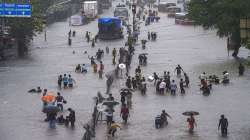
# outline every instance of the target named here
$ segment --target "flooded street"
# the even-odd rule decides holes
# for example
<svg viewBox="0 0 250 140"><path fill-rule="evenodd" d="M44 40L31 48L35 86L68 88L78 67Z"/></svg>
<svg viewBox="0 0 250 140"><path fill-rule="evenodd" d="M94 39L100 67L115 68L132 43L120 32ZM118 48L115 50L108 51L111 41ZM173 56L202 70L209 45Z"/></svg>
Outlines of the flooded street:
<svg viewBox="0 0 250 140"><path fill-rule="evenodd" d="M139 91L134 92L132 99L133 103L130 112L130 117L126 126L122 125L122 130L119 130L114 139L121 140L226 140L250 140L250 99L250 72L248 67L244 77L238 77L238 67L239 63L233 58L227 54L226 43L226 39L221 39L217 37L215 31L205 31L200 27L176 25L173 19L167 18L166 14L160 13L161 18L158 23L154 23L146 27L142 24L139 39L147 39L147 32L152 31L157 32L158 37L156 42L149 41L145 50L142 50L141 45L135 47L136 51L131 64L130 75L134 77L134 70L139 64L137 55L144 52L148 54L148 65L142 68L142 72L145 77L150 75L154 72L162 76L164 71L170 71L172 79L175 79L179 84L179 80L174 73L175 68L179 63L190 78L190 88L186 89L186 94L181 96L178 89L176 96L172 96L168 93L164 95L156 94L154 83L148 83L148 90L146 95L143 97ZM0 62L0 134L0 140L80 140L84 132L81 123L86 123L90 120L94 106L94 102L93 98L99 90L102 94L106 89L106 78L99 79L97 74L94 74L92 68L88 67L89 72L86 74L77 74L74 70L76 65L84 63L90 65L90 61L87 55L94 56L99 47L104 50L109 45L110 53L104 55L103 62L105 66L104 73L113 70L111 50L114 48L119 48L124 46L126 40L104 41L99 41L94 48L85 41L85 32L89 31L95 34L98 32L97 20L86 25L82 26L70 27L67 21L58 22L49 26L47 30L47 42L44 42L44 33L39 34L34 39L29 53L30 57L23 59L4 61ZM27 92L30 88L35 88L39 86L54 92L60 91L68 102L64 107L66 108L71 107L76 111L76 125L75 129L67 128L63 126L57 125L56 129L50 130L48 123L44 123L45 114L41 112L42 108L41 94L31 94ZM210 74L216 74L222 77L222 72L226 70L230 73L230 85L214 85L210 96L203 96L199 88L199 81L198 76L203 72ZM71 74L76 81L76 85L72 90L68 89L60 90L57 87L57 79L59 75L64 73ZM197 111L201 114L195 117L198 125L193 134L189 134L186 121L186 117L181 114L188 110L193 110ZM172 116L167 127L160 129L155 129L154 124L154 118L164 109ZM217 128L218 122L221 114L225 114L229 121L229 134L227 138L222 138ZM125 86L125 79L118 79L113 85L111 91L116 100L120 102L120 96L119 89ZM96 136L95 140L106 140L106 124L99 123L96 130ZM67 44L67 34L70 29L76 31L76 37L72 38L72 44L69 48ZM250 53L248 49L240 48L239 57L247 58ZM120 116L120 107L117 105L114 118L118 123L122 123ZM105 11L101 17L112 15L112 7L109 11ZM89 54L84 54L85 50Z"/></svg>

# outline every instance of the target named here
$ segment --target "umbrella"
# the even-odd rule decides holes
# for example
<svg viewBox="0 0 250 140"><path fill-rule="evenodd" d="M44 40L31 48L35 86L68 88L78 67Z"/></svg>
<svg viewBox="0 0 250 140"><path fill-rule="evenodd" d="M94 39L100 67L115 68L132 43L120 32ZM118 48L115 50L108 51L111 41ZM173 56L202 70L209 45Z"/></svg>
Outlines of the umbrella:
<svg viewBox="0 0 250 140"><path fill-rule="evenodd" d="M97 105L97 110L101 112L105 111L106 107L104 106L100 103Z"/></svg>
<svg viewBox="0 0 250 140"><path fill-rule="evenodd" d="M116 123L113 123L113 125L112 123L110 127L115 129L116 128L121 128L121 126Z"/></svg>
<svg viewBox="0 0 250 140"><path fill-rule="evenodd" d="M186 116L197 115L199 115L199 112L193 111L188 111L181 113Z"/></svg>
<svg viewBox="0 0 250 140"><path fill-rule="evenodd" d="M59 107L58 107L54 105L47 105L43 110L44 113L56 113L60 111Z"/></svg>
<svg viewBox="0 0 250 140"><path fill-rule="evenodd" d="M134 91L132 89L128 88L121 88L120 91Z"/></svg>
<svg viewBox="0 0 250 140"><path fill-rule="evenodd" d="M142 53L139 55L148 55L148 53Z"/></svg>
<svg viewBox="0 0 250 140"><path fill-rule="evenodd" d="M132 94L132 92L123 90L124 91L121 91L120 95L122 96L126 96L130 94Z"/></svg>
<svg viewBox="0 0 250 140"><path fill-rule="evenodd" d="M122 63L120 64L119 65L120 70L121 69L125 69L126 67L126 65Z"/></svg>
<svg viewBox="0 0 250 140"><path fill-rule="evenodd" d="M50 94L48 94L44 96L40 99L43 101L47 103L51 102L55 100L55 96Z"/></svg>
<svg viewBox="0 0 250 140"><path fill-rule="evenodd" d="M120 102L112 101L107 101L103 102L103 105L110 106L118 105L119 103Z"/></svg>
<svg viewBox="0 0 250 140"><path fill-rule="evenodd" d="M148 79L146 79L150 82L153 82L154 78L153 76L148 76Z"/></svg>

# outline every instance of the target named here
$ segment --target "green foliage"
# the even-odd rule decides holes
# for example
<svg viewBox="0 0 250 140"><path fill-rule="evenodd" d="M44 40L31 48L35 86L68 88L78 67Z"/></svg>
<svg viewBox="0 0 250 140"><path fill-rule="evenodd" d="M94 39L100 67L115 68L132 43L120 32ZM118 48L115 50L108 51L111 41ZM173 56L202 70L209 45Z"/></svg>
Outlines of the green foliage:
<svg viewBox="0 0 250 140"><path fill-rule="evenodd" d="M27 46L35 34L36 33L42 31L43 27L43 16L48 6L49 5L50 5L52 0L31 0L32 10L32 17L30 18L22 18L18 17L18 18L13 17L5 18L6 24L6 25L10 27L10 34L17 42L19 53L21 56L24 52L23 51L27 50ZM8 3L15 3L18 1L14 0L6 0L3 2ZM23 1L19 1L19 3L21 2Z"/></svg>
<svg viewBox="0 0 250 140"><path fill-rule="evenodd" d="M250 48L250 39L247 43L247 46L246 46L249 50Z"/></svg>
<svg viewBox="0 0 250 140"><path fill-rule="evenodd" d="M217 32L220 37L233 35L233 38L234 36L237 42L239 38L239 26L240 18L246 17L249 16L250 12L250 1L248 0L191 0L189 4L189 10L188 8L189 15L192 20L194 20L197 25L202 25L205 29L209 29L213 28L218 29L218 32Z"/></svg>
<svg viewBox="0 0 250 140"><path fill-rule="evenodd" d="M31 39L35 33L36 32L38 32L42 30L42 11L43 7L41 7L43 4L41 0L33 0L31 1L32 9L32 17L30 18L8 18L7 21L8 21L7 25L11 27L11 33L12 37L16 38L17 39L23 39L27 37L29 39ZM10 1L9 3L11 3ZM14 3L14 0L13 1Z"/></svg>

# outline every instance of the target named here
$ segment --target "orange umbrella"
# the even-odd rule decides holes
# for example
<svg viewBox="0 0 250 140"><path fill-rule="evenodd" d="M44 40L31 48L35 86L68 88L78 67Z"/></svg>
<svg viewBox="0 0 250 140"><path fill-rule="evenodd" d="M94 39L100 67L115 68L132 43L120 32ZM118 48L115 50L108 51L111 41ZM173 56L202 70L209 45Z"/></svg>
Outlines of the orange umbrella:
<svg viewBox="0 0 250 140"><path fill-rule="evenodd" d="M44 96L40 99L43 101L47 103L51 102L55 100L55 96L50 94L48 94Z"/></svg>

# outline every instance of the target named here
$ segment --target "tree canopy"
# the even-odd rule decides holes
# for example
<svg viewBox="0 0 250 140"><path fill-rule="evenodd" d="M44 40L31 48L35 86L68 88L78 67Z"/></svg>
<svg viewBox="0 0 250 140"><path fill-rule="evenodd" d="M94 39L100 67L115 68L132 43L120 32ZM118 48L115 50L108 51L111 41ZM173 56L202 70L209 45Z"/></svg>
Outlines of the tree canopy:
<svg viewBox="0 0 250 140"><path fill-rule="evenodd" d="M32 7L32 14L31 18L27 18L13 17L3 19L6 21L6 26L9 26L10 28L10 36L16 40L18 48L19 55L24 55L24 52L27 51L27 47L30 41L36 33L42 31L43 27L43 16L47 7L51 4L51 0L31 0L30 3ZM18 1L14 0L6 0L3 2L8 3L15 3ZM19 3L27 3L27 0L23 1L19 1Z"/></svg>
<svg viewBox="0 0 250 140"><path fill-rule="evenodd" d="M238 50L242 43L240 37L240 19L243 18L250 18L250 1L248 0L191 0L189 4L188 12L191 19L194 20L196 25L201 25L205 29L217 29L217 34L221 37L231 37L233 41L237 44L235 51L239 51ZM236 53L238 52L233 52Z"/></svg>

